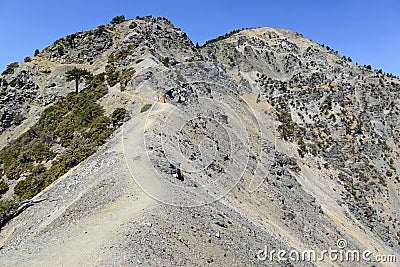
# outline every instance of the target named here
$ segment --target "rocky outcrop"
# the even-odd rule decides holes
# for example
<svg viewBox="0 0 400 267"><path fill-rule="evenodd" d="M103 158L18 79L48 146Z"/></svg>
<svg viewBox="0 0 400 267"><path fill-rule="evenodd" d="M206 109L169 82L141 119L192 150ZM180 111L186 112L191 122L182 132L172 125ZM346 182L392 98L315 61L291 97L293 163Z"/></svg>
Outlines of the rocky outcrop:
<svg viewBox="0 0 400 267"><path fill-rule="evenodd" d="M9 78L6 76L0 78L0 134L6 129L11 127L20 125L22 121L26 119L30 110L30 104L37 104L41 99L38 85L34 82L29 73L22 71L16 75Z"/></svg>

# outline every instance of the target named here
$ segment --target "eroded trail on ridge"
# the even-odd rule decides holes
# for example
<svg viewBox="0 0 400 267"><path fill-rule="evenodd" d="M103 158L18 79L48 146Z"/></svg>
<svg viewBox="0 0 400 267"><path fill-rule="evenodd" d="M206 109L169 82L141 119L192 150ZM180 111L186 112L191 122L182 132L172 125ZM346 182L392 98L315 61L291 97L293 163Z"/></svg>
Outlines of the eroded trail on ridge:
<svg viewBox="0 0 400 267"><path fill-rule="evenodd" d="M36 198L46 197L47 200L29 209L2 230L1 234L2 244L14 243L18 250L3 251L8 257L1 257L1 266L84 266L102 259L102 252L106 249L107 244L119 238L119 233L128 226L140 214L144 211L152 208L156 201L142 191L136 183L128 170L123 152L123 146L136 149L143 146L143 126L146 116L139 116L126 123L124 131L130 132L129 137L124 139L122 132L116 139L100 156L103 160L85 173L84 181L79 180L80 174L78 170L73 170L39 195ZM38 221L32 230L25 229L24 217L30 217L30 221ZM57 203L55 208L52 204L48 207L47 216L40 218L43 212L34 211L46 209L45 205ZM84 170L86 165L91 165L96 158L92 157L79 168ZM68 194L72 184L79 184L79 188L72 194ZM20 239L10 238L17 233ZM63 185L65 190L59 190ZM47 235L51 232L51 236Z"/></svg>

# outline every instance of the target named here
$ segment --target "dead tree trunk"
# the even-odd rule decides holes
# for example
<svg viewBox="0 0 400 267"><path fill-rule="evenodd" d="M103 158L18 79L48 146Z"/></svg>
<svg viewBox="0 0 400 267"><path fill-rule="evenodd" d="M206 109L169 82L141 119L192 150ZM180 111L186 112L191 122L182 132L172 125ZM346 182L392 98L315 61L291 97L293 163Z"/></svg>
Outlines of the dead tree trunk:
<svg viewBox="0 0 400 267"><path fill-rule="evenodd" d="M0 229L9 221L20 214L22 212L29 207L35 204L43 201L47 199L40 199L38 200L28 200L22 201L19 203L18 204L18 208L14 210L14 207L10 207L0 218Z"/></svg>

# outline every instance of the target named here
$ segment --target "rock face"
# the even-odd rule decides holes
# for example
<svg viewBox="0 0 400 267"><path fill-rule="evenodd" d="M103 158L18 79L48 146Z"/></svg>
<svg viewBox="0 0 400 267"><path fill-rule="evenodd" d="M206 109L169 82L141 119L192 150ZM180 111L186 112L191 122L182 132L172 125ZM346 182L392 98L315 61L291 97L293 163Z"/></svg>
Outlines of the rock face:
<svg viewBox="0 0 400 267"><path fill-rule="evenodd" d="M20 125L22 121L26 119L30 110L30 104L36 104L41 99L38 86L26 71L21 71L9 82L4 78L0 78L0 92L1 96L0 103L0 133L6 129L11 127Z"/></svg>
<svg viewBox="0 0 400 267"><path fill-rule="evenodd" d="M315 250L317 254L323 250L345 248L337 241L347 241L346 248L361 251L370 250L373 255L394 255L400 261L400 169L399 144L400 80L354 64L348 59L293 32L283 29L264 28L236 31L196 49L186 34L163 18L144 17L114 25L99 26L96 30L72 34L55 42L33 59L0 76L0 133L4 136L26 120L37 118L38 112L32 112L32 107L41 109L74 89L74 84L65 82L65 71L77 66L98 74L104 72L110 91L100 102L107 112L122 105L129 109L131 117L99 151L35 197L45 200L30 207L0 230L0 266L94 265L98 266L255 265L290 266L318 265L327 266L354 266L354 262L343 260L301 261L291 258L260 261L265 249L295 251ZM370 262L360 260L359 266L369 266ZM80 83L80 90L85 90L85 83Z"/></svg>

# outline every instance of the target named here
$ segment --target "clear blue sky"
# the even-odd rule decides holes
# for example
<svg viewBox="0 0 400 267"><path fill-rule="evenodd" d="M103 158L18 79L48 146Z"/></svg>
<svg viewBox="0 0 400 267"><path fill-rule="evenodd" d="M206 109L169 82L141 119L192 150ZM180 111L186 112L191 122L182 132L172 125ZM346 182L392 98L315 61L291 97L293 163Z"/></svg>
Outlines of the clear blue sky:
<svg viewBox="0 0 400 267"><path fill-rule="evenodd" d="M176 1L172 0L119 0L109 1L99 0L95 1L87 0L38 0L34 1L8 0L0 0L0 70L4 69L7 64L14 61L22 61L25 56L31 56L36 48L41 50L59 38L74 32L96 28L99 24L107 24L115 15L125 15L126 19L145 15L162 16L166 17L188 34L194 43L198 42L201 44L207 40L218 36L237 28L270 26L271 27L282 27L302 33L306 37L319 43L323 43L338 51L342 55L349 56L361 65L370 64L376 69L382 68L386 72L400 75L400 0L384 0L380 1L362 0L332 0L328 1L304 0L287 1L283 0L247 0L243 1L225 0Z"/></svg>

